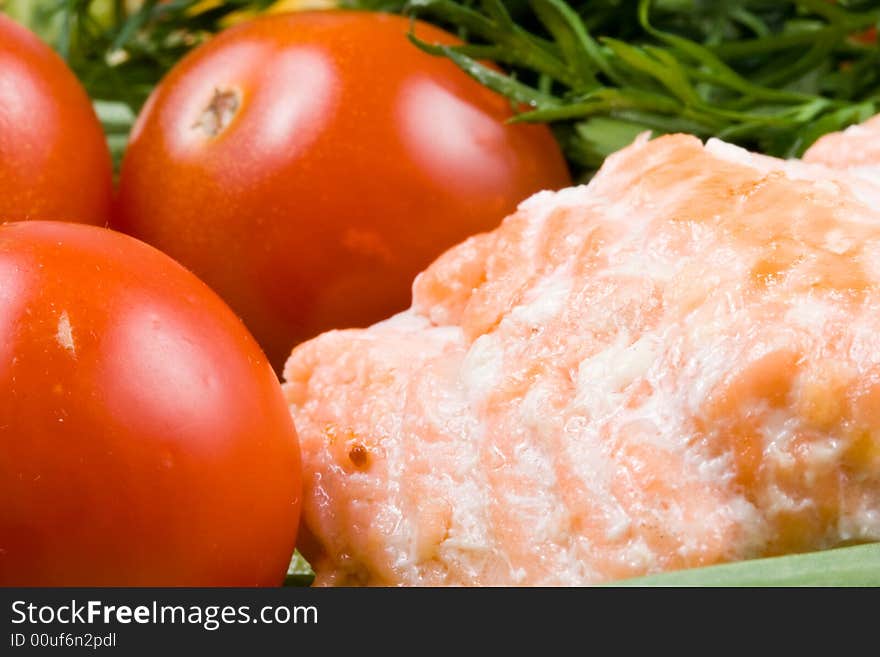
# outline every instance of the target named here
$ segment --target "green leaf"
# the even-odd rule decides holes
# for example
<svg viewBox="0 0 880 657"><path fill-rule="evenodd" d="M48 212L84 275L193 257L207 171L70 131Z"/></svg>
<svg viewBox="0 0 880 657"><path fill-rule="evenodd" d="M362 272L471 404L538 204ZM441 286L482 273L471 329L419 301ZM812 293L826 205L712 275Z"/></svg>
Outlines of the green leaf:
<svg viewBox="0 0 880 657"><path fill-rule="evenodd" d="M599 116L592 118L577 124L575 130L584 147L601 162L607 156L629 145L641 134L647 132L652 133L656 132L650 127L644 124Z"/></svg>
<svg viewBox="0 0 880 657"><path fill-rule="evenodd" d="M500 0L482 0L482 5L485 11L492 19L497 27L502 30L512 31L516 27L502 1Z"/></svg>
<svg viewBox="0 0 880 657"><path fill-rule="evenodd" d="M426 14L430 16L438 17L455 25L467 31L473 36L489 39L494 35L497 29L492 20L479 13L451 0L410 0L407 4L406 9L407 13Z"/></svg>
<svg viewBox="0 0 880 657"><path fill-rule="evenodd" d="M96 113L103 127L114 163L114 169L118 171L128 140L128 136L136 117L129 104L117 101L94 100L93 105Z"/></svg>
<svg viewBox="0 0 880 657"><path fill-rule="evenodd" d="M800 157L818 138L827 133L842 130L851 125L865 121L878 112L878 103L870 101L843 108L832 113L827 114L807 127L798 134L798 138L791 147L790 157Z"/></svg>
<svg viewBox="0 0 880 657"><path fill-rule="evenodd" d="M557 0L531 0L530 4L538 17L551 34L559 47L564 59L582 88L594 87L597 83L595 76L595 71L600 70L611 76L613 72L598 44L591 36L578 16L567 3Z"/></svg>
<svg viewBox="0 0 880 657"><path fill-rule="evenodd" d="M438 55L444 55L452 60L466 73L484 85L516 102L536 108L543 108L556 107L558 103L556 99L484 65L468 56L454 47L442 45L433 45L421 40L410 32L409 37L410 41L426 52Z"/></svg>
<svg viewBox="0 0 880 657"><path fill-rule="evenodd" d="M503 50L503 56L491 58L496 61L530 69L567 84L573 84L575 80L571 71L559 57L555 46L513 24L502 3L490 2L484 4L490 11L488 17L450 0L412 0L407 6L408 11L417 15L426 14L442 22L452 23L472 37L489 42L493 51ZM470 56L473 46L455 50ZM486 45L478 44L477 49L486 49Z"/></svg>
<svg viewBox="0 0 880 657"><path fill-rule="evenodd" d="M680 114L681 107L680 103L663 95L635 90L623 90L603 88L582 97L578 100L565 105L521 113L516 117L516 121L535 122L546 122L585 117L627 109L632 109L669 115Z"/></svg>
<svg viewBox="0 0 880 657"><path fill-rule="evenodd" d="M727 65L709 49L688 39L656 29L650 24L649 15L651 0L641 0L639 4L639 20L642 27L647 32L702 67L701 70L692 72L697 77L757 98L783 100L802 100L804 95L782 91L753 84L735 72L731 67Z"/></svg>
<svg viewBox="0 0 880 657"><path fill-rule="evenodd" d="M297 549L295 550L287 571L284 586L301 587L306 587L311 585L315 578L315 574L310 565Z"/></svg>
<svg viewBox="0 0 880 657"><path fill-rule="evenodd" d="M880 586L880 542L796 555L750 560L702 568L685 570L615 582L611 586L722 587L855 587Z"/></svg>
<svg viewBox="0 0 880 657"><path fill-rule="evenodd" d="M701 100L676 60L659 49L650 47L640 48L606 36L602 41L622 60L631 67L656 79L673 94L686 104L694 105L699 104Z"/></svg>
<svg viewBox="0 0 880 657"><path fill-rule="evenodd" d="M143 26L150 16L158 1L159 0L145 0L142 8L138 11L134 13L125 21L109 49L109 52L114 52L123 49L139 28Z"/></svg>

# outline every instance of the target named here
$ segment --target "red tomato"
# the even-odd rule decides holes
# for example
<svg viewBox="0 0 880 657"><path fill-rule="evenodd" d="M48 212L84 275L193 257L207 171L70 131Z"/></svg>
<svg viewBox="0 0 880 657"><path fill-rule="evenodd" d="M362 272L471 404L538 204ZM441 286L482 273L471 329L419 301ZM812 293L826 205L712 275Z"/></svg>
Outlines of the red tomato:
<svg viewBox="0 0 880 657"><path fill-rule="evenodd" d="M409 19L369 12L326 11L267 16L225 31L181 61L158 87L136 122L122 167L118 211L111 225L151 243L178 259L216 289L242 316L278 368L296 343L330 328L368 325L408 306L413 278L445 249L472 234L494 228L523 199L539 189L566 186L571 180L558 146L546 126L504 123L512 115L508 101L478 84L449 61L420 51L408 41ZM451 35L419 22L416 34L427 41L453 43Z"/></svg>
<svg viewBox="0 0 880 657"><path fill-rule="evenodd" d="M112 164L104 134L85 91L61 58L29 31L0 14L0 221L31 219L48 219L104 225L109 221L112 195Z"/></svg>
<svg viewBox="0 0 880 657"><path fill-rule="evenodd" d="M264 355L236 315L201 281L162 253L130 237L102 228L67 223L36 221L0 225L0 530L0 585L280 585L296 541L301 490L298 442L278 381Z"/></svg>

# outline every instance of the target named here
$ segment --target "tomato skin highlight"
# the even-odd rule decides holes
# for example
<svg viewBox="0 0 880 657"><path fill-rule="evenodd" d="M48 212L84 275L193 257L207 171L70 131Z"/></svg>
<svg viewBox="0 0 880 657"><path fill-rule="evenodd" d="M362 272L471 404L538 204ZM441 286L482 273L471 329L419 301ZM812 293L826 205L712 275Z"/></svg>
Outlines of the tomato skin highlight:
<svg viewBox="0 0 880 657"><path fill-rule="evenodd" d="M295 544L301 497L299 448L295 430L275 374L254 339L224 302L196 277L156 249L108 229L60 222L29 221L0 225L0 556L0 585L47 586L249 586L281 584Z"/></svg>
<svg viewBox="0 0 880 657"><path fill-rule="evenodd" d="M36 36L10 19L0 15L0 221L39 219L106 225L110 218L113 190L111 157L102 128L83 87L62 59Z"/></svg>
<svg viewBox="0 0 880 657"><path fill-rule="evenodd" d="M448 60L420 52L406 37L411 22L401 16L336 10L266 16L227 30L182 60L159 85L138 119L122 166L118 207L111 225L159 247L190 268L222 295L246 322L278 369L297 343L327 329L369 325L409 306L413 278L442 252L472 234L492 229L525 198L539 190L570 185L570 177L560 149L546 126L504 123L513 115L507 100L477 84ZM455 43L454 37L426 23L416 23L416 35L429 42Z"/></svg>

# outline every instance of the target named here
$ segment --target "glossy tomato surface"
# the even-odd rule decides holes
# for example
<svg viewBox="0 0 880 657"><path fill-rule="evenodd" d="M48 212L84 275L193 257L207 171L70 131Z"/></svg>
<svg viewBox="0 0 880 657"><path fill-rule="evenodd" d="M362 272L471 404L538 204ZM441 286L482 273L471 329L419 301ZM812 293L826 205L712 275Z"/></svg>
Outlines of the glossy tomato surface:
<svg viewBox="0 0 880 657"><path fill-rule="evenodd" d="M45 219L104 225L109 221L112 196L112 164L103 131L85 91L63 60L33 34L0 14L0 221Z"/></svg>
<svg viewBox="0 0 880 657"><path fill-rule="evenodd" d="M494 228L519 202L538 189L563 187L571 182L561 152L546 126L504 123L512 114L508 101L479 85L446 59L425 54L406 39L411 24L407 18L368 12L325 11L269 16L229 29L186 57L159 86L138 118L122 168L118 211L112 226L152 243L191 268L237 309L278 368L296 343L323 330L370 324L410 305L412 279L446 248L477 232ZM415 34L429 42L453 43L451 35L419 22Z"/></svg>
<svg viewBox="0 0 880 657"><path fill-rule="evenodd" d="M282 582L295 543L301 491L298 441L277 380L262 351L233 312L201 281L162 253L130 237L102 228L69 223L32 221L0 225L0 585L276 585Z"/></svg>

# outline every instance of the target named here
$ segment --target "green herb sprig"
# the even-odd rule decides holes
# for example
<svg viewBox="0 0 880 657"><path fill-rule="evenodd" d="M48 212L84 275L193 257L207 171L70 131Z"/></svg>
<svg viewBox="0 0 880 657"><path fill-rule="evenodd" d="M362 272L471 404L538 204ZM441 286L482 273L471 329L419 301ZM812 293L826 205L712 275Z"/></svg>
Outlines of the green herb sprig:
<svg viewBox="0 0 880 657"><path fill-rule="evenodd" d="M807 553L742 561L713 566L683 570L615 582L611 586L629 586L694 587L698 586L731 587L880 587L880 542Z"/></svg>
<svg viewBox="0 0 880 657"><path fill-rule="evenodd" d="M509 98L518 108L517 121L552 123L570 161L587 172L599 166L607 155L629 143L638 133L688 132L704 138L715 136L762 152L783 157L798 156L821 135L867 119L880 109L880 47L864 33L880 21L880 2L840 2L835 5L824 0L709 2L695 0L598 0L571 3L563 0L529 0L526 4L499 1L410 0L407 12L454 28L466 39L466 46L436 46L411 35L412 42L432 54L446 56L475 79ZM505 72L484 63L497 62Z"/></svg>

